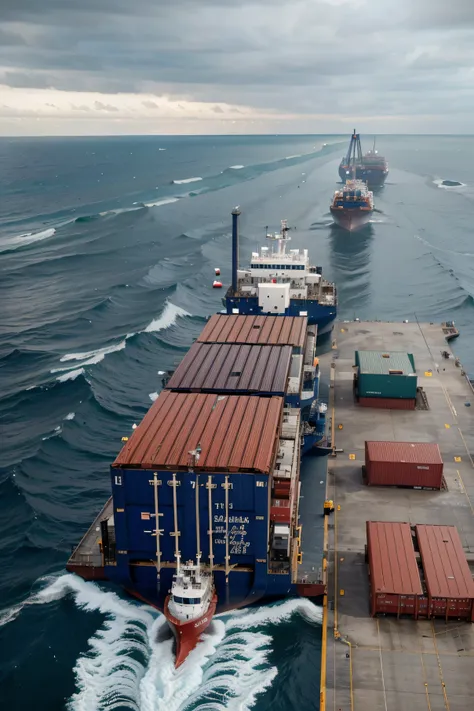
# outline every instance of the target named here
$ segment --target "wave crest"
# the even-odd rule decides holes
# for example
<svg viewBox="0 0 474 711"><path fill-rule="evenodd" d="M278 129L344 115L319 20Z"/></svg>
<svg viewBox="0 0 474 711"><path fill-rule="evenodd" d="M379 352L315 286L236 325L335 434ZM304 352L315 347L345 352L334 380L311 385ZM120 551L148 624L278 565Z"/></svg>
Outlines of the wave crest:
<svg viewBox="0 0 474 711"><path fill-rule="evenodd" d="M188 178L179 180L171 180L172 184L181 185L181 184L185 184L202 181L204 179L201 177L192 177Z"/></svg>
<svg viewBox="0 0 474 711"><path fill-rule="evenodd" d="M49 228L33 234L32 232L10 237L0 243L0 253L20 248L51 237L56 233L56 228Z"/></svg>
<svg viewBox="0 0 474 711"><path fill-rule="evenodd" d="M182 308L168 301L167 300L164 310L158 319L154 319L144 330L145 333L158 332L174 325L179 317L188 317L192 315Z"/></svg>

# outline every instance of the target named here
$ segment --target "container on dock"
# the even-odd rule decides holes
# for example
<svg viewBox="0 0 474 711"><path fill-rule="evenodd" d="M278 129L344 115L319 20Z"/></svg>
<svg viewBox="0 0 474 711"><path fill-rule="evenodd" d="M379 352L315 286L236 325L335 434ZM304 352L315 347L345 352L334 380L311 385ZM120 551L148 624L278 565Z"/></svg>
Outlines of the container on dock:
<svg viewBox="0 0 474 711"><path fill-rule="evenodd" d="M400 410L414 410L416 405L416 400L414 399L368 397L359 397L358 402L359 406L379 409Z"/></svg>
<svg viewBox="0 0 474 711"><path fill-rule="evenodd" d="M395 351L388 352L380 351L355 351L355 379L358 397L362 399L373 398L391 400L405 400L412 401L414 407L417 391L417 379L413 354Z"/></svg>
<svg viewBox="0 0 474 711"><path fill-rule="evenodd" d="M376 522L368 521L366 526L367 534L367 549L370 574L370 605L371 615L383 614L408 615L417 619L419 615L426 606L426 598L423 594L419 571L414 549L410 524L406 523Z"/></svg>
<svg viewBox="0 0 474 711"><path fill-rule="evenodd" d="M443 462L438 444L425 442L365 441L365 462L367 481L367 485L418 487L434 489L441 489L443 478Z"/></svg>
<svg viewBox="0 0 474 711"><path fill-rule="evenodd" d="M249 393L255 392L261 395L283 395L287 392L292 354L292 346L269 346L202 343L196 342L191 348L167 384L167 389L194 392Z"/></svg>
<svg viewBox="0 0 474 711"><path fill-rule="evenodd" d="M415 529L429 601L430 617L437 617L463 619L474 622L474 583L456 526L416 525Z"/></svg>

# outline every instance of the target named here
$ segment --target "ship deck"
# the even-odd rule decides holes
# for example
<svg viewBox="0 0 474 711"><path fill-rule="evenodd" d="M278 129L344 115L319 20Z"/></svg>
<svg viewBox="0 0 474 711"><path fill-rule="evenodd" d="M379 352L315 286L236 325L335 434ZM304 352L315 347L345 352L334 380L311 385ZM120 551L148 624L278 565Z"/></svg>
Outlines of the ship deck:
<svg viewBox="0 0 474 711"><path fill-rule="evenodd" d="M99 543L101 539L101 533L100 522L113 516L113 502L111 497L97 516L94 521L73 552L67 563L68 570L84 566L94 568L99 568L103 566L102 556L100 552Z"/></svg>
<svg viewBox="0 0 474 711"><path fill-rule="evenodd" d="M469 563L474 563L474 410L474 394L454 359L445 360L440 352L450 351L440 325L411 323L339 322L334 331L335 344L331 352L320 357L322 371L327 374L334 362L334 377L330 400L337 454L328 460L327 496L334 500L336 509L331 518L325 542L328 562L328 593L324 605L323 643L320 710L421 711L464 711L472 706L474 691L474 625L458 621L397 619L393 617L370 618L368 572L364 554L366 520L393 521L455 525L458 529ZM423 388L428 400L429 410L395 411L358 407L353 400L352 388L354 352L358 349L407 351L414 354L419 386ZM440 492L384 487L367 487L362 482L361 467L364 462L364 441L369 440L413 440L438 442L443 456L446 489Z"/></svg>
<svg viewBox="0 0 474 711"><path fill-rule="evenodd" d="M301 544L302 560L298 572L298 583L305 584L316 584L321 582L323 578L321 553L323 549L324 537L324 517L323 513L326 491L327 457L314 457L308 456L301 460L300 474L299 525L301 525Z"/></svg>

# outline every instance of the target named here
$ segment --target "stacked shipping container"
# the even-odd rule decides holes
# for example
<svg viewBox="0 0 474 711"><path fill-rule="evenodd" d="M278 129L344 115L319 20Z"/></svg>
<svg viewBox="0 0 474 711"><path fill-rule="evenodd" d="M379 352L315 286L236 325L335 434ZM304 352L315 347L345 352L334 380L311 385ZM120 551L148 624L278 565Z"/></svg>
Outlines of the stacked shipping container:
<svg viewBox="0 0 474 711"><path fill-rule="evenodd" d="M111 468L112 500L98 523L102 532L101 551L114 550L113 559L99 555L100 578L112 580L146 601L161 608L171 586L177 560L201 560L213 573L220 610L229 609L264 598L284 596L295 588L299 547L297 528L301 437L300 400L317 392L305 392L303 376L308 369L306 359L313 363L316 340L312 330L308 339L307 317L217 315L210 319L199 338L122 449ZM80 545L68 562L68 569L88 578L98 577L91 565L89 570L80 564ZM318 368L310 366L315 385Z"/></svg>
<svg viewBox="0 0 474 711"><path fill-rule="evenodd" d="M414 358L412 354L400 352L355 351L355 384L358 401L361 406L389 409L414 409L416 404L417 380Z"/></svg>
<svg viewBox="0 0 474 711"><path fill-rule="evenodd" d="M416 525L415 530L422 563L432 616L450 618L463 618L474 622L474 582L463 549L457 529L452 526Z"/></svg>
<svg viewBox="0 0 474 711"><path fill-rule="evenodd" d="M418 525L414 527L407 523L377 522L367 521L367 546L370 580L370 607L372 616L383 614L409 615L416 619L420 617L432 618L437 617L462 619L474 622L474 583L456 527L449 526L434 526ZM418 564L415 546L420 550L421 569Z"/></svg>
<svg viewBox="0 0 474 711"><path fill-rule="evenodd" d="M370 572L370 604L372 617L378 613L405 614L418 618L418 600L423 594L417 562L415 557L410 526L408 523L384 523L367 521L367 532L368 559Z"/></svg>

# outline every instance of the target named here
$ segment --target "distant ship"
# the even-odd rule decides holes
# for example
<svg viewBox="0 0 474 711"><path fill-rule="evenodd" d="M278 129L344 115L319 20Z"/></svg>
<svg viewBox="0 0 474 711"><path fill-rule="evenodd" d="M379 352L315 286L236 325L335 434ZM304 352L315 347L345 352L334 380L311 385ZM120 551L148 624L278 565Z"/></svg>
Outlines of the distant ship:
<svg viewBox="0 0 474 711"><path fill-rule="evenodd" d="M227 314L259 315L307 316L309 324L318 325L318 335L331 332L337 313L337 293L335 284L323 278L321 266L311 266L307 249L287 249L287 244L291 239L286 219L282 221L280 232L266 234L271 247L265 246L252 253L249 268L239 270L239 254L238 217L241 212L237 209L233 211L232 254L232 283L223 301Z"/></svg>
<svg viewBox="0 0 474 711"><path fill-rule="evenodd" d="M355 231L366 225L370 220L374 209L373 194L368 188L366 184L359 179L347 180L342 190L337 190L334 194L333 200L330 207L330 211L335 223L341 227L350 231Z"/></svg>
<svg viewBox="0 0 474 711"><path fill-rule="evenodd" d="M388 164L384 156L380 155L375 147L375 138L372 150L362 155L360 136L354 128L350 141L348 153L343 157L339 167L339 176L343 182L354 175L355 169L355 178L365 181L369 188L382 186L388 174Z"/></svg>

